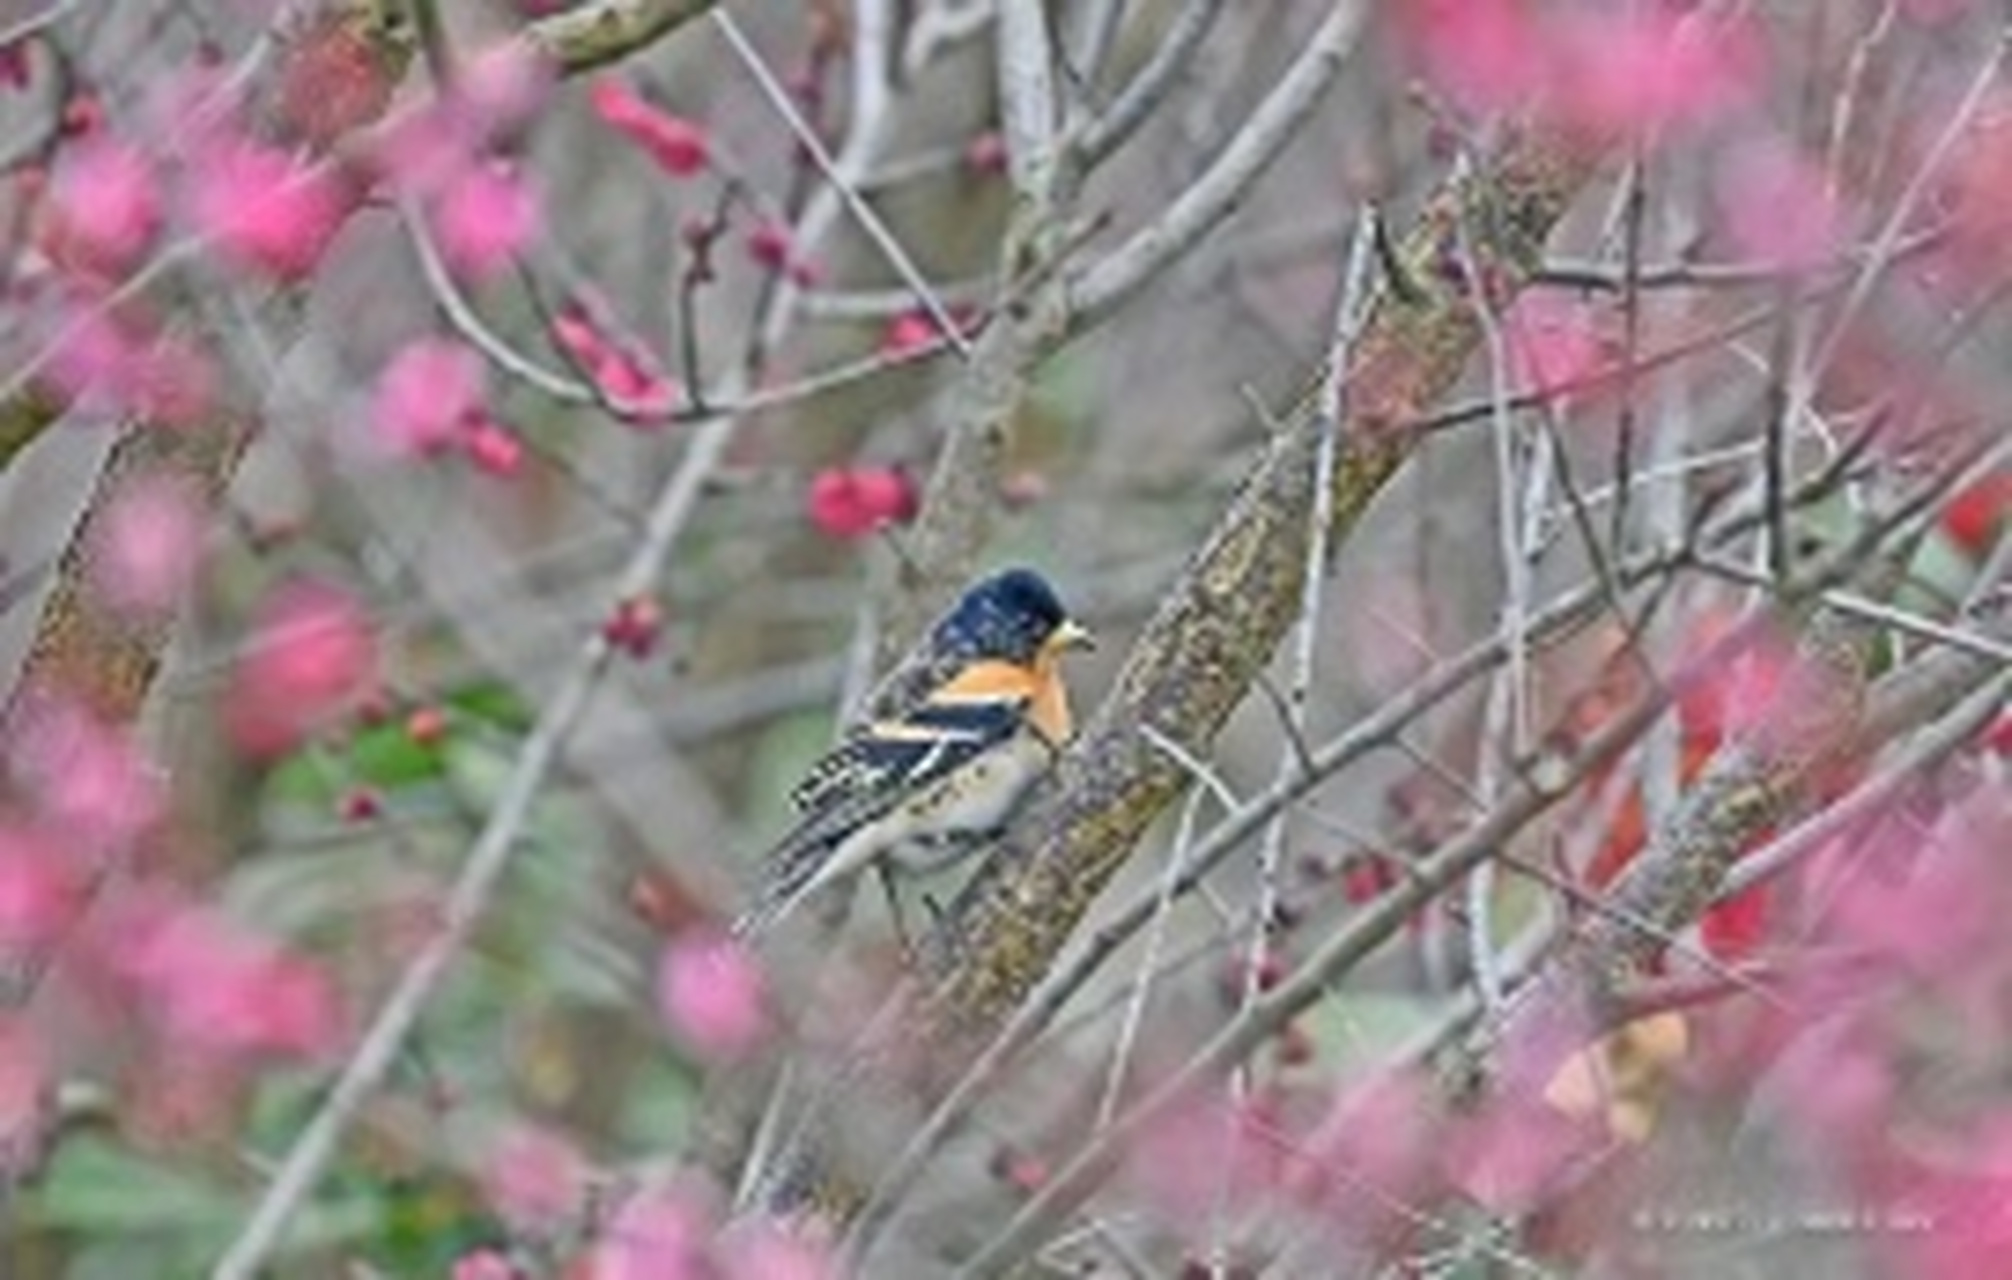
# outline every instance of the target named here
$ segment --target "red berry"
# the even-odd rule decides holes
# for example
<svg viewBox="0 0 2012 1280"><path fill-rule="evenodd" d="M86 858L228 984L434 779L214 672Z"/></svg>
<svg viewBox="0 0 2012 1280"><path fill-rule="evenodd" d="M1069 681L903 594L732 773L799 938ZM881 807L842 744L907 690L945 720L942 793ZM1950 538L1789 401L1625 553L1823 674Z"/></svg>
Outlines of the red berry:
<svg viewBox="0 0 2012 1280"><path fill-rule="evenodd" d="M1008 154L1003 135L996 130L983 132L972 137L965 146L963 159L966 167L975 174L995 176L1006 172L1008 165Z"/></svg>
<svg viewBox="0 0 2012 1280"><path fill-rule="evenodd" d="M341 802L340 811L343 822L360 823L371 821L381 816L382 808L379 798L375 792L365 788L358 788L348 793Z"/></svg>
<svg viewBox="0 0 2012 1280"><path fill-rule="evenodd" d="M653 651L660 636L663 620L662 610L655 600L646 596L634 596L620 601L602 625L601 632L603 638L610 647L635 659L646 659Z"/></svg>
<svg viewBox="0 0 2012 1280"><path fill-rule="evenodd" d="M447 728L447 716L439 706L427 705L415 709L408 714L405 724L405 734L414 744L424 747L431 747L438 744L444 738Z"/></svg>

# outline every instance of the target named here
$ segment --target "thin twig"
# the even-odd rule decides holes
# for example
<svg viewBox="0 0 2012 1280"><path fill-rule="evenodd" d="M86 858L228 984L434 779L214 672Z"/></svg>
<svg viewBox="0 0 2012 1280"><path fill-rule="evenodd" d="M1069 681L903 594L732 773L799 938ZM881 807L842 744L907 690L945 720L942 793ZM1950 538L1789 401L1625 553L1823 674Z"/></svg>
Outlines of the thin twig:
<svg viewBox="0 0 2012 1280"><path fill-rule="evenodd" d="M1302 52L1249 117L1239 132L1194 183L1185 188L1161 216L1134 233L1124 244L1070 282L1070 324L1079 331L1097 326L1228 216L1310 116L1358 44L1369 6L1361 0L1337 0Z"/></svg>
<svg viewBox="0 0 2012 1280"><path fill-rule="evenodd" d="M1151 56L1103 113L1086 121L1070 144L1072 163L1085 171L1093 169L1135 132L1175 88L1225 4L1225 0L1188 0L1156 44Z"/></svg>
<svg viewBox="0 0 2012 1280"><path fill-rule="evenodd" d="M926 310L951 348L968 361L971 349L929 282L857 187L866 166L863 155L878 148L879 121L884 109L885 89L880 90L880 104L854 101L855 122L840 157L835 159L803 115L786 87L781 84L727 9L713 9L711 19L737 57L755 79L758 87L826 178L839 199ZM821 238L823 215L814 212L820 207L814 203L803 214L804 239ZM865 14L883 9L884 5L872 4L860 6ZM863 39L855 42L855 50L869 43ZM793 292L795 287L784 282L784 292ZM875 122L863 128L861 121Z"/></svg>

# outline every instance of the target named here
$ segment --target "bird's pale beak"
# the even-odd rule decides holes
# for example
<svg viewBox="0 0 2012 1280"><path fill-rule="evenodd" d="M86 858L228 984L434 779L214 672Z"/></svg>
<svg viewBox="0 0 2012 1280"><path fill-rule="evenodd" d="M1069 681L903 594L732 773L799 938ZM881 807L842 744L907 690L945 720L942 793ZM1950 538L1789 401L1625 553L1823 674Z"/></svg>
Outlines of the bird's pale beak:
<svg viewBox="0 0 2012 1280"><path fill-rule="evenodd" d="M1058 651L1076 650L1094 650L1096 646L1095 635L1081 624L1072 619L1065 619L1056 629L1050 639L1050 646Z"/></svg>

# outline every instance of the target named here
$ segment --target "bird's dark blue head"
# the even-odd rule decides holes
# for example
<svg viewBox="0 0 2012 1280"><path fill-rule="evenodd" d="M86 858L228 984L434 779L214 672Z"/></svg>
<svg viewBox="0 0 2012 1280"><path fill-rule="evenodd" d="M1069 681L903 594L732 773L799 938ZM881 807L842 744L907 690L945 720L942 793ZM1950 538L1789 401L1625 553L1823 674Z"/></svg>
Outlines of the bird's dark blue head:
<svg viewBox="0 0 2012 1280"><path fill-rule="evenodd" d="M1072 626L1068 614L1048 582L1032 569L1014 568L981 581L968 589L951 612L937 625L935 648L962 656L1031 663L1042 648L1065 626Z"/></svg>

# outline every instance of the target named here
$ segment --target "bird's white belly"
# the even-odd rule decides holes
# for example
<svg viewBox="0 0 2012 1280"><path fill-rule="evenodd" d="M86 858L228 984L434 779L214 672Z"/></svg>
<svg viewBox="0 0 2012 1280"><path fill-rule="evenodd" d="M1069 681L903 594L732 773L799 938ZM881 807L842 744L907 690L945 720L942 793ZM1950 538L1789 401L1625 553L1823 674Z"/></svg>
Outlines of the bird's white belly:
<svg viewBox="0 0 2012 1280"><path fill-rule="evenodd" d="M960 850L940 843L943 837L980 834L1001 828L1028 787L1048 766L1052 751L1032 733L1023 733L1002 749L990 753L946 777L908 806L902 833L905 846L896 855L903 864L918 870L956 856ZM930 841L940 841L936 850L929 847Z"/></svg>

